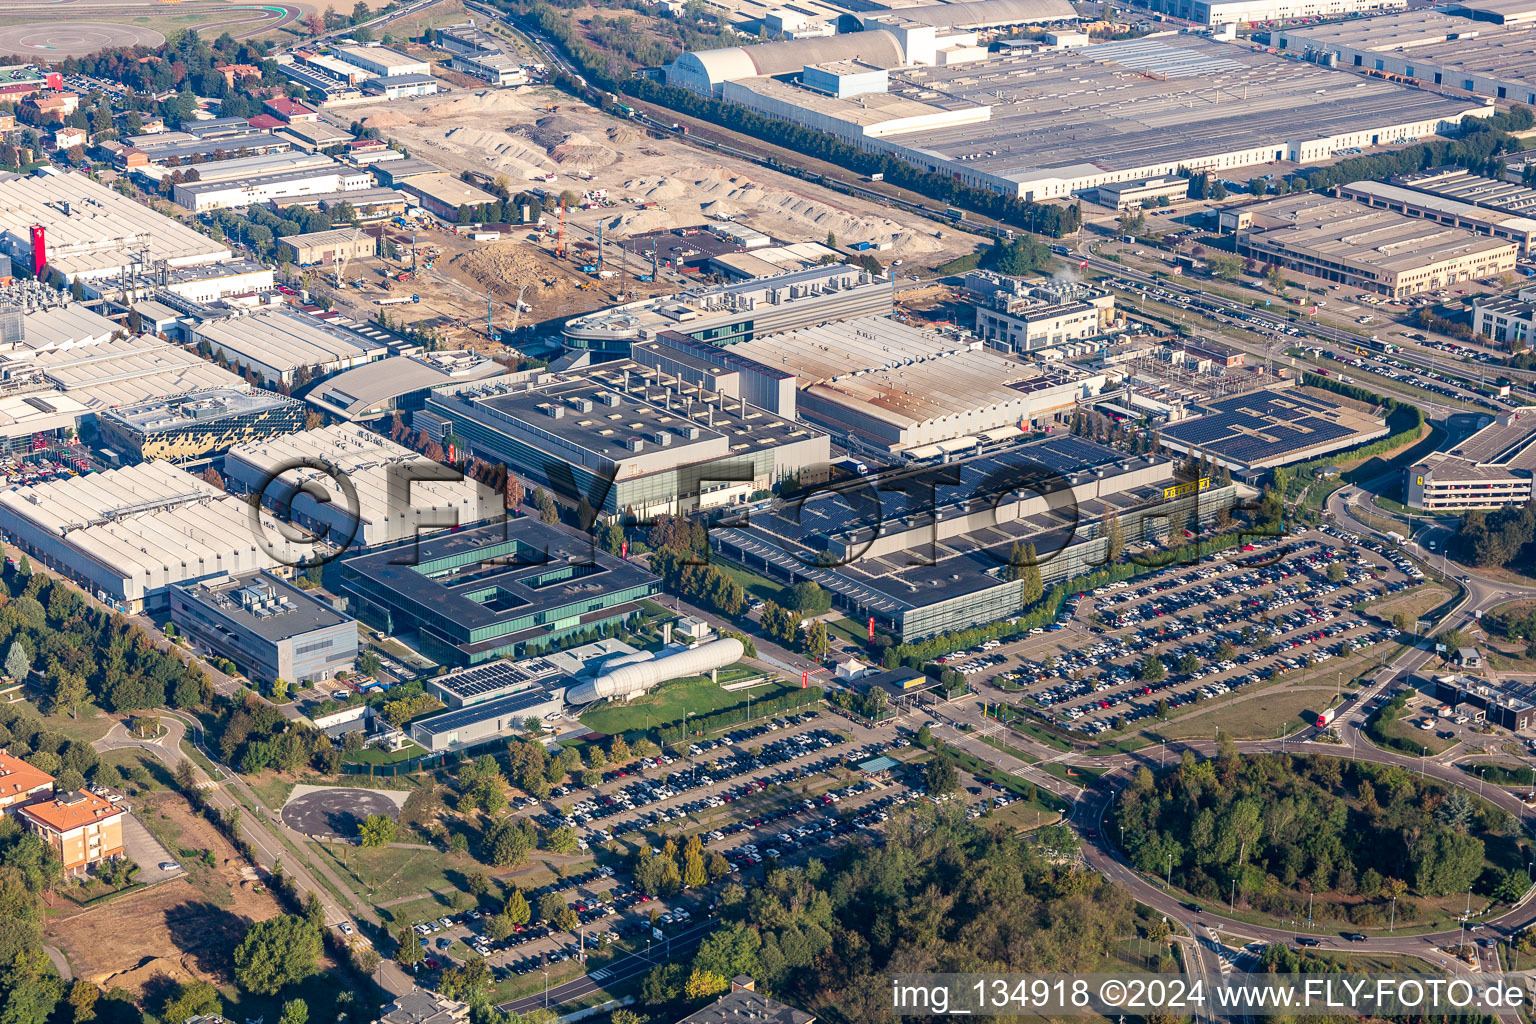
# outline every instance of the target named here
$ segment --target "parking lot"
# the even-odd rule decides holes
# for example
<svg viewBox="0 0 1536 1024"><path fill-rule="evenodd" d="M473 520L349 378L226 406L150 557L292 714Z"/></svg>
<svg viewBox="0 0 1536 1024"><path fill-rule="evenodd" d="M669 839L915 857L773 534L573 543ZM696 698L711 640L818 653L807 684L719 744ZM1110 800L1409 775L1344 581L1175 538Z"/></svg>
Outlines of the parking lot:
<svg viewBox="0 0 1536 1024"><path fill-rule="evenodd" d="M1247 546L1239 560L1208 560L1197 565L1162 570L1140 582L1124 581L1103 587L1064 609L1063 619L1017 652L981 650L962 657L955 665L961 672L980 672L1008 688L1009 701L1061 727L1094 736L1311 667L1347 660L1395 640L1397 629L1354 607L1364 600L1400 593L1422 580L1422 572L1396 551L1317 530L1294 540ZM1076 625L1064 630L1069 614Z"/></svg>

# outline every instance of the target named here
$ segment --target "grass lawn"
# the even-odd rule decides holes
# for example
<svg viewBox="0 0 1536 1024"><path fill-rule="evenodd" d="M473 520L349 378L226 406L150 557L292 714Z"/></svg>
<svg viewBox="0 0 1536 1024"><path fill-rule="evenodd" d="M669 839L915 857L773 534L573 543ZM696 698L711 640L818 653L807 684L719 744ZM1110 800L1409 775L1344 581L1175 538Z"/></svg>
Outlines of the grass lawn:
<svg viewBox="0 0 1536 1024"><path fill-rule="evenodd" d="M1205 713L1193 714L1167 724L1156 732L1160 739L1212 738L1218 728L1234 739L1272 738L1282 726L1289 732L1309 722L1305 714L1310 712L1313 718L1333 700L1332 688L1319 685L1303 689L1283 685L1270 692L1230 702Z"/></svg>
<svg viewBox="0 0 1536 1024"><path fill-rule="evenodd" d="M796 689L782 683L771 683L745 690L726 691L704 675L667 682L647 693L623 703L606 703L583 714L580 721L591 730L608 735L641 731L683 720L689 713L704 714L745 703L750 692L753 701L782 696Z"/></svg>
<svg viewBox="0 0 1536 1024"><path fill-rule="evenodd" d="M44 715L32 701L20 701L13 705L48 731L62 735L71 740L89 744L103 737L118 720L90 706L82 705L78 719L67 713ZM145 712L147 716L154 712Z"/></svg>
<svg viewBox="0 0 1536 1024"><path fill-rule="evenodd" d="M830 634L861 647L868 643L868 622L860 623L846 617L838 617L824 620Z"/></svg>
<svg viewBox="0 0 1536 1024"><path fill-rule="evenodd" d="M736 581L752 597L759 600L772 600L778 603L785 585L762 575L746 567L722 558L717 554L711 554L711 564Z"/></svg>
<svg viewBox="0 0 1536 1024"><path fill-rule="evenodd" d="M1433 714L1433 710L1427 711L1425 705L1397 719L1388 721L1384 720L1380 722L1380 730L1385 737L1403 740L1410 748L1433 755L1437 755L1447 749L1456 741L1440 739L1437 734L1438 729L1423 730L1411 724Z"/></svg>
<svg viewBox="0 0 1536 1024"><path fill-rule="evenodd" d="M1371 611L1389 621L1399 613L1405 614L1411 622L1425 615L1442 604L1451 596L1450 591L1437 585L1425 584L1406 592L1390 596L1388 600L1369 605Z"/></svg>
<svg viewBox="0 0 1536 1024"><path fill-rule="evenodd" d="M470 856L445 853L440 850L390 847L367 849L345 845L311 844L311 849L319 856L326 858L341 875L354 881L360 894L369 899L382 902L425 893L429 890L458 889L469 871L485 869Z"/></svg>
<svg viewBox="0 0 1536 1024"><path fill-rule="evenodd" d="M1100 769L1074 765L1070 766L1057 762L1042 762L1037 766L1044 772L1079 786L1086 786L1103 774L1106 769Z"/></svg>
<svg viewBox="0 0 1536 1024"><path fill-rule="evenodd" d="M344 763L386 765L399 763L429 753L426 749L412 742L398 751L387 751L374 747L367 747L352 753L343 756Z"/></svg>

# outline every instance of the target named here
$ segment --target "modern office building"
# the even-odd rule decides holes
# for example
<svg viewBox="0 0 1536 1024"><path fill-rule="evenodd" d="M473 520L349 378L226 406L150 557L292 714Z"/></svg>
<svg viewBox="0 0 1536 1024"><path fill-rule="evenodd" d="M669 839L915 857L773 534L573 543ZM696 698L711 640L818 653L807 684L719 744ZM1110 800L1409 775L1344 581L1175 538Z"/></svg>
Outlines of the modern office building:
<svg viewBox="0 0 1536 1024"><path fill-rule="evenodd" d="M47 844L55 857L61 862L64 876L70 878L86 873L98 865L125 855L122 822L125 812L118 804L92 792L79 790L59 794L55 797L21 806L17 816Z"/></svg>
<svg viewBox="0 0 1536 1024"><path fill-rule="evenodd" d="M410 540L439 531L458 528L503 514L504 502L498 491L351 422L236 444L223 459L225 483L230 492L254 495L285 519L339 548L361 548Z"/></svg>
<svg viewBox="0 0 1536 1024"><path fill-rule="evenodd" d="M629 620L641 610L640 602L659 591L658 578L597 548L590 537L577 538L526 517L433 536L418 542L354 556L341 561L341 586L361 618L392 634L415 633L425 654L442 664L461 666L544 653L585 634L599 634Z"/></svg>
<svg viewBox="0 0 1536 1024"><path fill-rule="evenodd" d="M1527 730L1536 720L1536 706L1514 692L1508 692L1513 689L1525 694L1531 693L1529 686L1490 683L1482 679L1453 676L1436 677L1435 697L1455 708L1462 706L1482 712L1488 722L1512 731Z"/></svg>
<svg viewBox="0 0 1536 1024"><path fill-rule="evenodd" d="M357 622L334 607L268 572L260 571L179 584L170 588L170 619L191 639L216 655L231 659L250 679L269 684L278 679L299 685L332 678L338 671L351 670L359 652Z"/></svg>
<svg viewBox="0 0 1536 1024"><path fill-rule="evenodd" d="M1531 17L1534 6L1526 0L1510 3L1499 0L1474 1L1336 23L1296 25L1272 34L1272 43L1282 50L1296 52L1310 59L1377 74L1399 76L1424 86L1475 93L1493 100L1536 105L1536 67L1530 59L1536 44L1536 18Z"/></svg>
<svg viewBox="0 0 1536 1024"><path fill-rule="evenodd" d="M1515 269L1520 248L1514 241L1481 236L1463 228L1451 227L1388 210L1368 207L1343 198L1301 193L1221 211L1219 219L1222 232L1234 234L1237 253L1329 281L1397 298L1435 291L1467 281L1496 278Z"/></svg>
<svg viewBox="0 0 1536 1024"><path fill-rule="evenodd" d="M1501 344L1522 343L1526 349L1536 345L1536 288L1523 290L1516 296L1478 296L1473 301L1473 330L1477 333Z"/></svg>
<svg viewBox="0 0 1536 1024"><path fill-rule="evenodd" d="M1116 210L1137 209L1155 205L1164 200L1170 203L1188 197L1190 180L1177 175L1165 175L1146 179L1109 183L1096 188L1097 203Z"/></svg>
<svg viewBox="0 0 1536 1024"><path fill-rule="evenodd" d="M544 722L547 717L559 715L564 707L564 688L549 689L537 682L527 687L497 698L468 705L414 721L410 725L411 738L432 753L470 748L491 741L501 742L513 732L526 731L526 721L531 718Z"/></svg>
<svg viewBox="0 0 1536 1024"><path fill-rule="evenodd" d="M137 461L165 460L182 463L204 460L223 453L236 445L304 430L307 413L303 403L272 392L224 389L98 413L96 422L101 442L122 456Z"/></svg>
<svg viewBox="0 0 1536 1024"><path fill-rule="evenodd" d="M982 270L967 272L964 281L965 290L974 298L976 334L994 348L1013 353L1024 353L1103 335L1116 321L1113 292L1074 283L1047 282L1043 284Z"/></svg>
<svg viewBox="0 0 1536 1024"><path fill-rule="evenodd" d="M1492 422L1448 451L1431 453L1425 459L1405 470L1406 504L1415 509L1450 512L1525 504L1533 497L1532 478L1536 460L1536 407L1524 407L1500 413Z"/></svg>
<svg viewBox="0 0 1536 1024"><path fill-rule="evenodd" d="M365 94L390 100L435 95L438 90L438 80L430 74L409 74L367 79L362 85Z"/></svg>
<svg viewBox="0 0 1536 1024"><path fill-rule="evenodd" d="M1130 456L1065 434L1019 445L994 454L901 469L837 484L783 507L753 514L748 524L711 528L708 543L722 556L784 583L813 580L829 592L834 606L859 623L873 617L877 626L905 642L1013 616L1025 607L1022 580L1008 580L1005 569L1015 545L1035 545L1042 580L1048 584L1087 573L1103 563L1107 543L1106 520L1113 513L1127 546L1165 539L1176 523L1191 531L1213 521L1219 509L1233 505L1237 488L1209 479L1177 479L1172 460L1151 456Z"/></svg>
<svg viewBox="0 0 1536 1024"><path fill-rule="evenodd" d="M890 282L878 281L861 268L836 264L780 274L736 284L699 289L657 299L647 299L570 319L563 330L567 346L609 356L627 356L633 342L650 340L666 330L720 347L756 337L834 321L891 312Z"/></svg>
<svg viewBox="0 0 1536 1024"><path fill-rule="evenodd" d="M786 417L751 405L738 396L704 388L635 361L619 360L579 369L537 375L525 382L489 384L441 390L430 395L413 423L446 440L450 435L471 454L492 463L501 463L575 501L585 498L601 515L614 516L627 511L643 518L659 512L686 514L697 509L744 503L787 479L826 465L830 450L827 434Z"/></svg>
<svg viewBox="0 0 1536 1024"><path fill-rule="evenodd" d="M440 351L405 356L393 356L337 374L309 391L304 399L312 406L336 418L351 421L368 421L378 419L396 411L412 412L423 408L433 390L513 378L504 365L470 350Z"/></svg>
<svg viewBox="0 0 1536 1024"><path fill-rule="evenodd" d="M1369 206L1468 230L1482 236L1507 240L1516 243L1520 255L1530 255L1536 248L1536 219L1501 212L1458 200L1385 182L1361 181L1336 187L1334 191L1337 195L1355 200Z"/></svg>
<svg viewBox="0 0 1536 1024"><path fill-rule="evenodd" d="M1159 434L1164 447L1176 452L1207 457L1217 464L1236 470L1263 469L1313 458L1361 445L1386 435L1389 429L1382 418L1329 400L1316 393L1291 387L1262 389L1212 401L1194 410L1188 418L1163 426Z"/></svg>

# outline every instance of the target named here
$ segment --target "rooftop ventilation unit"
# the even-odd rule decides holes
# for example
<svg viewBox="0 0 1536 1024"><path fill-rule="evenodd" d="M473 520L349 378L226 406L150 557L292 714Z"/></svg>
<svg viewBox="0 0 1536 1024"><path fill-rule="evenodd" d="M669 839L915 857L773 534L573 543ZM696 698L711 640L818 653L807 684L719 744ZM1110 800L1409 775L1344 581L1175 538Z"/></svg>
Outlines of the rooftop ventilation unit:
<svg viewBox="0 0 1536 1024"><path fill-rule="evenodd" d="M626 438L625 445L630 452L639 452L643 450L644 446L644 439L639 437L633 437Z"/></svg>

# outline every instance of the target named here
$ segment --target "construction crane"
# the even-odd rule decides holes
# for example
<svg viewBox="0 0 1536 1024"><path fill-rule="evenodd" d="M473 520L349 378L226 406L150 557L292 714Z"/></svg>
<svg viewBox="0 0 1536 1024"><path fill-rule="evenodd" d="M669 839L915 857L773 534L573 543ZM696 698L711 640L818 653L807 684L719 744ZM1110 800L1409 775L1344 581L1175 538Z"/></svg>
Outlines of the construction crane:
<svg viewBox="0 0 1536 1024"><path fill-rule="evenodd" d="M519 326L520 320L520 315L523 309L523 296L527 287L526 283L519 287L519 289L514 307L513 317L511 327L511 332L514 337Z"/></svg>
<svg viewBox="0 0 1536 1024"><path fill-rule="evenodd" d="M563 198L560 203L557 240L556 253L557 259L564 259L566 254L565 245L566 213L566 204Z"/></svg>

